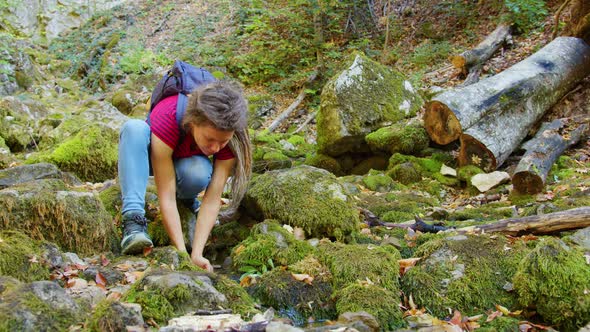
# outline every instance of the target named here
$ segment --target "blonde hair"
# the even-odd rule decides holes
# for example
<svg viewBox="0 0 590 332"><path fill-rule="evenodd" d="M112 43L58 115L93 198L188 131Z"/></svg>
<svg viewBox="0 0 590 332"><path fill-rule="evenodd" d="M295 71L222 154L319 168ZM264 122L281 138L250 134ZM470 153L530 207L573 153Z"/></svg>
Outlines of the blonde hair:
<svg viewBox="0 0 590 332"><path fill-rule="evenodd" d="M234 217L245 194L252 171L252 148L247 126L248 105L240 87L233 83L226 81L217 81L203 86L192 92L188 100L186 111L182 123L183 128L188 132L191 124L201 125L208 124L220 130L235 131L228 145L237 160L231 180L231 202L228 207L220 212L219 219L226 220Z"/></svg>

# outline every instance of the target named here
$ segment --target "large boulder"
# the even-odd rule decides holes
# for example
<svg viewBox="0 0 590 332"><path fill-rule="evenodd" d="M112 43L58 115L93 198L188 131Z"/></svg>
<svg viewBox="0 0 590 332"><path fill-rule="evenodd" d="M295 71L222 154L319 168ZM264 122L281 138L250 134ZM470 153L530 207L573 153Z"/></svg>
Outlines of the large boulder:
<svg viewBox="0 0 590 332"><path fill-rule="evenodd" d="M57 283L48 281L38 281L28 284L21 284L2 293L2 300L0 303L0 330L5 331L65 331L72 325L83 322L84 314L82 309Z"/></svg>
<svg viewBox="0 0 590 332"><path fill-rule="evenodd" d="M368 150L364 139L365 135L380 128L394 123L405 118L409 118L414 116L423 103L422 99L410 83L402 74L371 60L362 54L355 54L347 68L328 82L322 91L320 108L317 119L318 145L319 152L334 156L338 156L348 152L364 152Z"/></svg>
<svg viewBox="0 0 590 332"><path fill-rule="evenodd" d="M512 310L517 306L516 295L512 291L512 279L520 265L521 260L529 251L526 244L522 241L511 243L505 238L486 235L449 235L430 240L418 247L415 253L415 257L423 257L416 266L408 270L402 279L402 291L408 296L412 296L416 305L439 317L448 315L449 309L458 310L465 315L472 315L481 313L494 308L499 304Z"/></svg>
<svg viewBox="0 0 590 332"><path fill-rule="evenodd" d="M97 195L91 192L75 191L69 188L61 179L42 179L16 185L0 190L0 205L4 207L0 212L0 223L4 229L18 230L34 239L50 241L60 246L62 250L89 254L104 251L118 251L118 240L112 220Z"/></svg>
<svg viewBox="0 0 590 332"><path fill-rule="evenodd" d="M55 165L47 163L40 163L38 164L26 165L14 167L3 170L0 171L0 190L11 186L28 182L35 180L46 179L61 179L70 184L80 184L79 180L70 174L62 172Z"/></svg>
<svg viewBox="0 0 590 332"><path fill-rule="evenodd" d="M0 100L0 133L5 142L12 152L19 152L24 150L29 146L34 146L39 139L41 133L54 128L43 127L39 120L47 116L48 112L44 105L34 100L26 98L17 98L9 96Z"/></svg>
<svg viewBox="0 0 590 332"><path fill-rule="evenodd" d="M304 165L289 169L270 171L253 178L243 204L246 208L246 212L252 215L256 220L275 219L282 223L300 227L304 230L306 234L315 237L329 237L341 239L346 235L357 229L359 222L359 213L354 205L351 197L334 175L324 170Z"/></svg>

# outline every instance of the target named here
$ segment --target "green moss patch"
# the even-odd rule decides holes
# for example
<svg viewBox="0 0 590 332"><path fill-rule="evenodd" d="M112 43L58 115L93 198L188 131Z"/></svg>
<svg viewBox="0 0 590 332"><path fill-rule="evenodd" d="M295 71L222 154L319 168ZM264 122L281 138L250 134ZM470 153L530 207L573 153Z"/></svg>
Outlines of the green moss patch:
<svg viewBox="0 0 590 332"><path fill-rule="evenodd" d="M381 128L365 136L365 139L373 151L377 151L386 152L392 154L398 152L404 154L416 154L428 147L429 142L429 138L423 126L419 124L413 124L400 123Z"/></svg>
<svg viewBox="0 0 590 332"><path fill-rule="evenodd" d="M590 276L590 267L587 263L582 253L570 248L557 238L544 238L537 245L522 261L514 278L514 287L518 295L519 302L526 306L535 306L538 313L548 322L557 326L560 330L569 331L576 330L584 326L590 319L590 295L588 291Z"/></svg>
<svg viewBox="0 0 590 332"><path fill-rule="evenodd" d="M49 279L49 268L43 260L42 255L43 251L38 242L34 241L24 234L17 231L0 231L0 275L13 277L24 282L28 282Z"/></svg>
<svg viewBox="0 0 590 332"><path fill-rule="evenodd" d="M354 207L352 199L347 194L344 188L333 175L323 170L308 166L299 166L292 169L272 171L253 178L246 196L244 203L248 212L258 219L275 219L287 224L300 227L309 235L315 237L330 237L342 239L358 227L359 215L358 210Z"/></svg>

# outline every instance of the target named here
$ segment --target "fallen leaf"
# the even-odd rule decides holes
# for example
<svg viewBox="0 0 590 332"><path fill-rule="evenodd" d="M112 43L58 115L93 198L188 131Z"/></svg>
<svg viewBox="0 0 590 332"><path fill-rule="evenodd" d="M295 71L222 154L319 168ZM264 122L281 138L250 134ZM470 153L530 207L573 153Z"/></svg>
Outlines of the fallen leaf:
<svg viewBox="0 0 590 332"><path fill-rule="evenodd" d="M131 270L132 266L128 264L124 263L122 263L115 266L116 269L123 272Z"/></svg>
<svg viewBox="0 0 590 332"><path fill-rule="evenodd" d="M500 317L503 315L501 311L497 310L488 315L486 322L490 322L494 320L495 318Z"/></svg>
<svg viewBox="0 0 590 332"><path fill-rule="evenodd" d="M250 276L246 276L242 278L241 278L240 282L240 286L243 287L247 287L255 283L252 281L256 280Z"/></svg>
<svg viewBox="0 0 590 332"><path fill-rule="evenodd" d="M96 285L100 288L104 290L106 290L106 284L107 282L105 277L99 272L97 272L95 279Z"/></svg>
<svg viewBox="0 0 590 332"><path fill-rule="evenodd" d="M157 328L159 328L159 325L155 322L153 318L148 318L150 319L146 320L146 323L151 326Z"/></svg>
<svg viewBox="0 0 590 332"><path fill-rule="evenodd" d="M309 285L311 285L314 278L308 274L298 274L292 273L291 275L294 279L298 281L302 281Z"/></svg>
<svg viewBox="0 0 590 332"><path fill-rule="evenodd" d="M398 261L400 268L400 276L403 276L408 270L416 265L416 263L422 258L407 258L409 259L404 259L398 260Z"/></svg>
<svg viewBox="0 0 590 332"><path fill-rule="evenodd" d="M28 261L31 263L39 263L36 255L34 255L30 257Z"/></svg>
<svg viewBox="0 0 590 332"><path fill-rule="evenodd" d="M454 325L460 325L462 321L462 317L461 313L457 310L455 310L452 318L450 319L449 323L453 324Z"/></svg>
<svg viewBox="0 0 590 332"><path fill-rule="evenodd" d="M102 254L101 255L101 263L103 267L108 265L111 262L107 259L106 255Z"/></svg>
<svg viewBox="0 0 590 332"><path fill-rule="evenodd" d="M281 227L286 230L290 233L293 234L293 230L294 230L292 226L285 224Z"/></svg>
<svg viewBox="0 0 590 332"><path fill-rule="evenodd" d="M73 264L73 268L74 266L77 270L81 270L83 271L87 269L88 267L88 265L81 264L75 263L77 264Z"/></svg>
<svg viewBox="0 0 590 332"><path fill-rule="evenodd" d="M86 280L79 278L72 278L67 281L65 285L65 288L78 289L86 288L88 286L88 282Z"/></svg>
<svg viewBox="0 0 590 332"><path fill-rule="evenodd" d="M501 311L504 315L509 315L510 313L510 312L507 308L500 305L497 305L495 306L497 310Z"/></svg>
<svg viewBox="0 0 590 332"><path fill-rule="evenodd" d="M294 234L295 239L300 240L305 240L305 231L300 227L294 227L293 232L293 236Z"/></svg>
<svg viewBox="0 0 590 332"><path fill-rule="evenodd" d="M145 257L149 255L152 251L153 250L153 246L149 246L151 247L147 247L143 249L143 256Z"/></svg>
<svg viewBox="0 0 590 332"><path fill-rule="evenodd" d="M534 328L542 330L553 330L552 328L538 324L536 324L526 321L523 321L519 322L519 329L521 326L525 326L529 328L526 330L522 330L521 328L521 331L528 331L534 327Z"/></svg>
<svg viewBox="0 0 590 332"><path fill-rule="evenodd" d="M112 291L106 298L107 300L118 301L122 298L122 293L116 291Z"/></svg>

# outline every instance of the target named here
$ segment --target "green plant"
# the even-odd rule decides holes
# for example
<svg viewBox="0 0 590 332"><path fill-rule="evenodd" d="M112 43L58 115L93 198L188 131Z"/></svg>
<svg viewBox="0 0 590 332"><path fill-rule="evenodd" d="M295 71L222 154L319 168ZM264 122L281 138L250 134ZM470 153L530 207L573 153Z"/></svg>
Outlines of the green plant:
<svg viewBox="0 0 590 332"><path fill-rule="evenodd" d="M249 260L245 262L249 265L241 266L238 271L244 272L240 277L240 281L247 277L254 278L259 277L265 273L274 269L274 263L270 257L266 262L262 262L257 260Z"/></svg>
<svg viewBox="0 0 590 332"><path fill-rule="evenodd" d="M415 66L420 69L442 60L444 60L450 55L453 50L452 45L448 41L436 42L432 42L431 40L427 40L427 41L418 46L414 50L414 52L411 56L409 62Z"/></svg>
<svg viewBox="0 0 590 332"><path fill-rule="evenodd" d="M540 25L544 17L548 15L545 2L544 0L505 0L504 4L509 13L504 18L504 19L516 24L519 30L525 32Z"/></svg>

